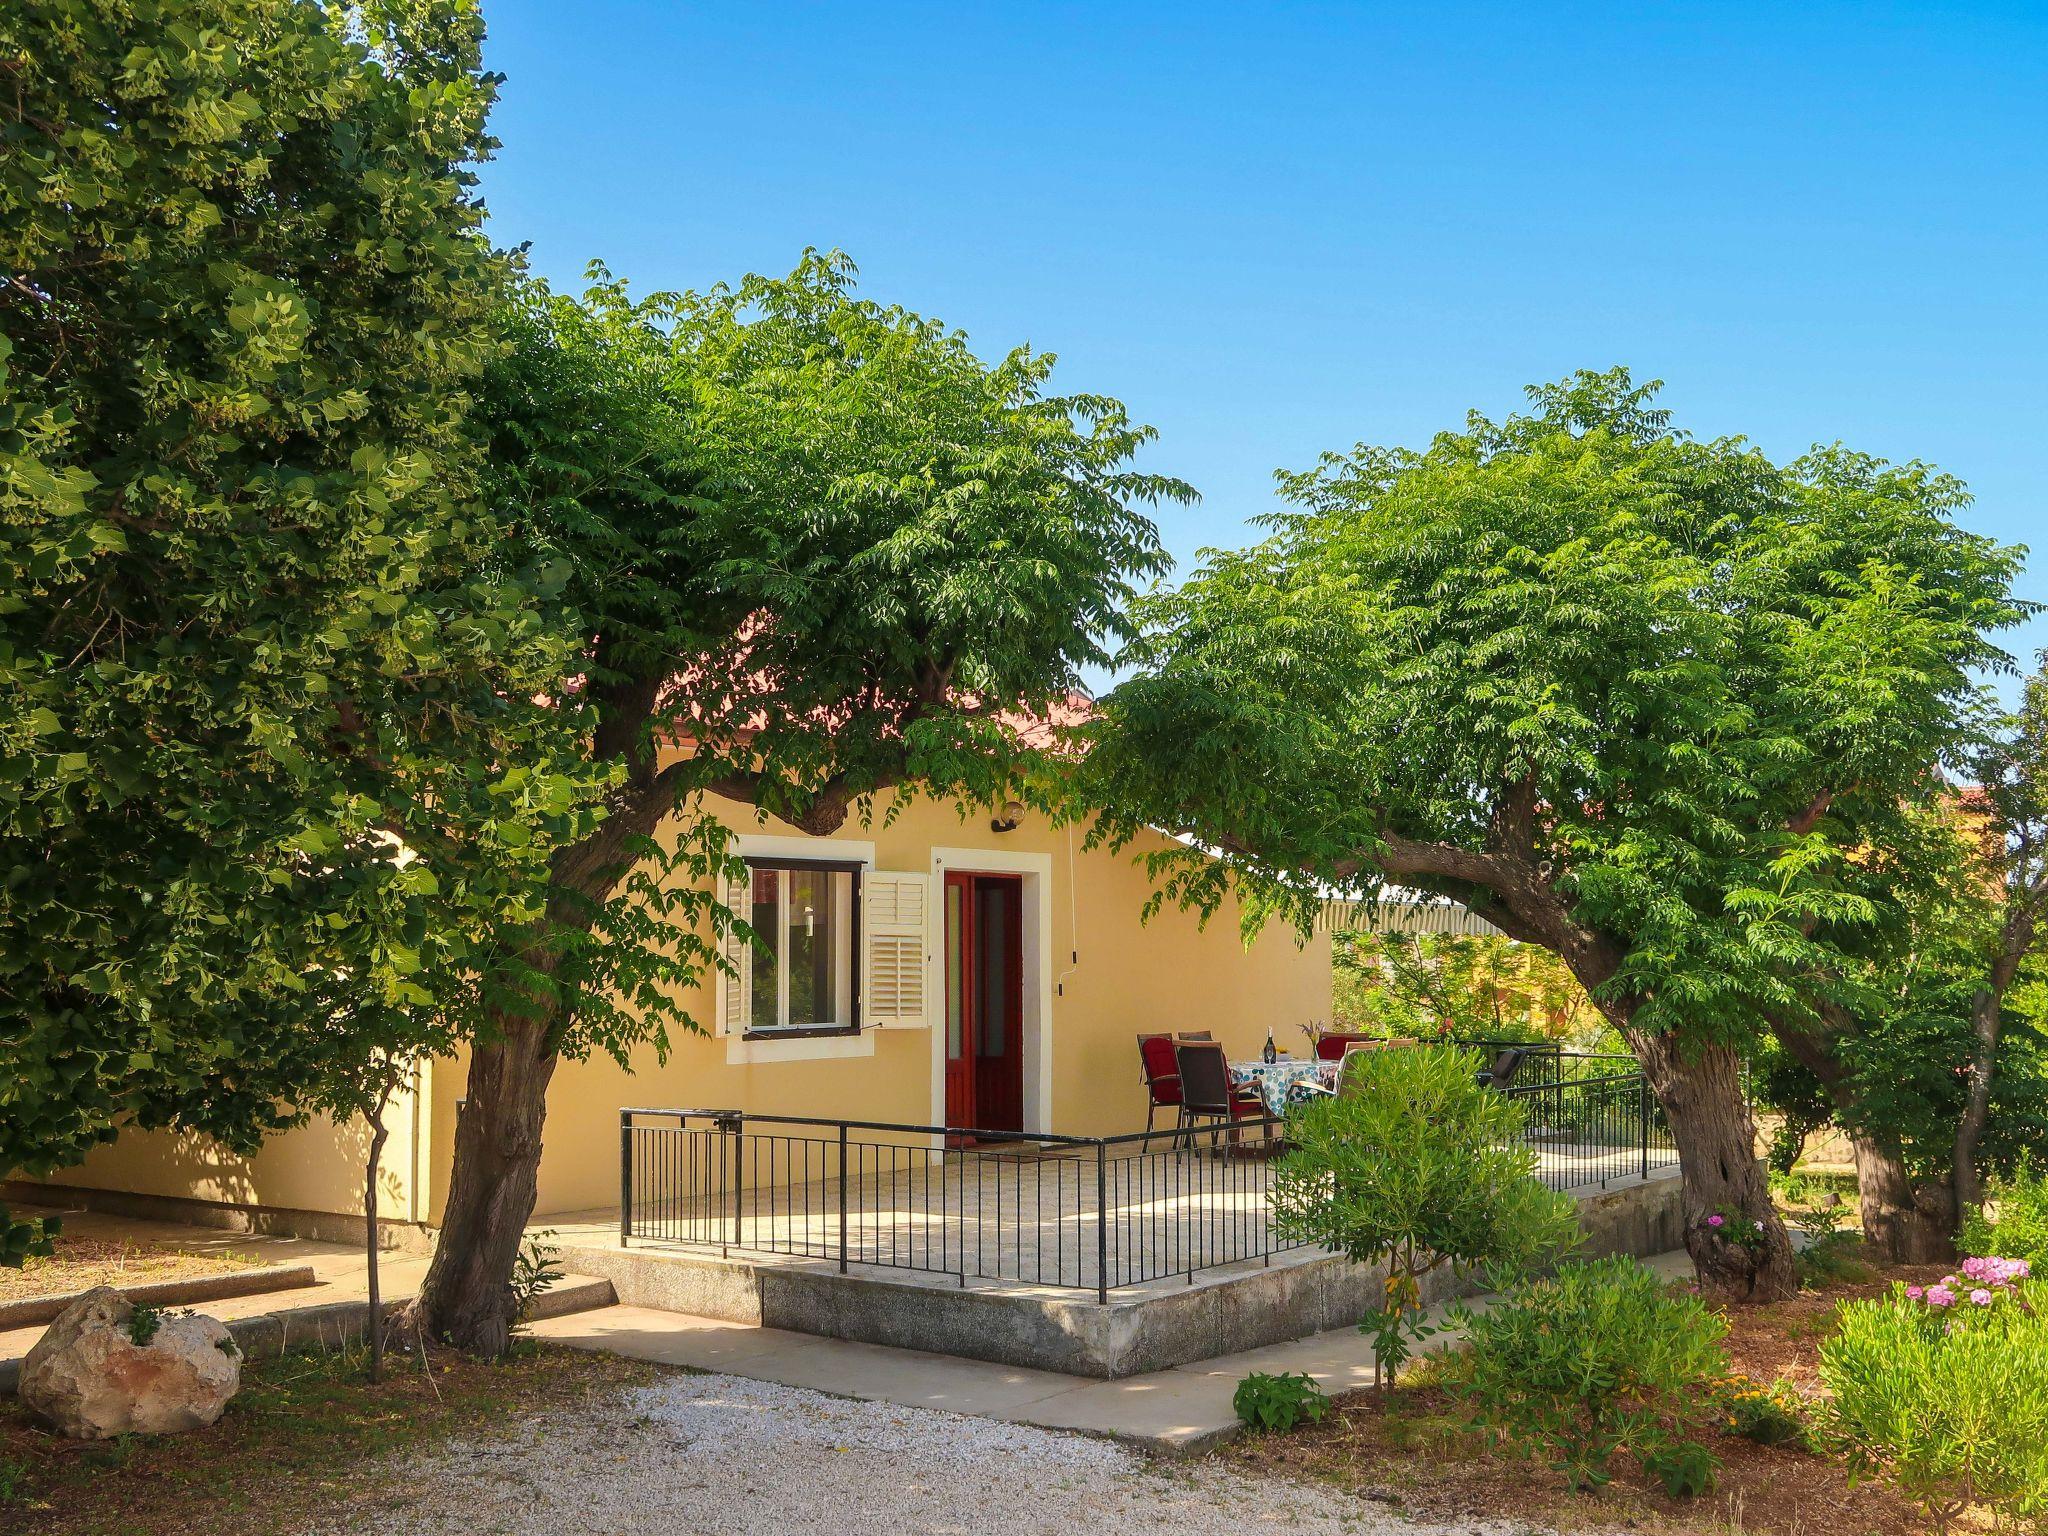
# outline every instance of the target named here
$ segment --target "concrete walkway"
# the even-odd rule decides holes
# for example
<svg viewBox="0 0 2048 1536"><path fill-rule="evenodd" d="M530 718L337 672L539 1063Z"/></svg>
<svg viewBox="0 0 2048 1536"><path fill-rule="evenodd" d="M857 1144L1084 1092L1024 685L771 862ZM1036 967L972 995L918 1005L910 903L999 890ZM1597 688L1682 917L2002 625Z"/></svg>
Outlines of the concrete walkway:
<svg viewBox="0 0 2048 1536"><path fill-rule="evenodd" d="M533 1335L559 1344L851 1397L1114 1437L1155 1453L1186 1455L1233 1437L1241 1427L1230 1401L1240 1380L1252 1371L1307 1373L1334 1395L1371 1386L1373 1377L1371 1345L1356 1329L1339 1330L1165 1370L1111 1381L1020 1368L628 1306L613 1306L535 1323ZM1675 1251L1645 1262L1673 1278L1690 1272L1686 1254ZM1426 1350L1447 1348L1456 1340L1447 1332L1427 1342Z"/></svg>

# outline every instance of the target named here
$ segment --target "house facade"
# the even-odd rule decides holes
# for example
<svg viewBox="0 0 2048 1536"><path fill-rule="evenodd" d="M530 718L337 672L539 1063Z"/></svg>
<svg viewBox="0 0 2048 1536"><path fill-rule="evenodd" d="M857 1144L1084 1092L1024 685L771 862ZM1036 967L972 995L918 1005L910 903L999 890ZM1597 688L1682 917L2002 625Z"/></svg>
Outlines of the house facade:
<svg viewBox="0 0 2048 1536"><path fill-rule="evenodd" d="M1234 1058L1257 1053L1270 1029L1283 1049L1304 1047L1303 1027L1331 1017L1330 939L1271 928L1247 944L1229 907L1206 925L1171 906L1143 921L1150 886L1137 849L1086 850L1082 831L954 802L917 799L897 808L883 795L870 819L823 838L714 800L749 871L724 894L761 938L727 951L736 975L709 977L685 1002L702 1033L676 1033L665 1061L643 1046L627 1071L606 1057L560 1064L551 1086L536 1215L603 1209L619 1198L619 1111L624 1107L689 1107L905 1124L1096 1135L1143 1129L1147 1109L1134 1036L1142 1032L1209 1030ZM360 1212L364 1127L319 1122L275 1138L253 1159L234 1158L201 1138L133 1133L44 1182L107 1205L238 1224L254 1209L266 1225L326 1232ZM467 1063L458 1058L427 1063L390 1111L381 1200L386 1220L430 1227L439 1219Z"/></svg>

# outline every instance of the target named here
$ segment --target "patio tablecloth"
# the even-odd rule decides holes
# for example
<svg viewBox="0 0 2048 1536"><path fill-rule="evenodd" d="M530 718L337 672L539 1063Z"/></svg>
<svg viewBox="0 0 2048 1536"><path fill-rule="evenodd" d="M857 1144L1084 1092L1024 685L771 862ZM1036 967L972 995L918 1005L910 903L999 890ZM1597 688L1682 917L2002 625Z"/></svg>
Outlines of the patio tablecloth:
<svg viewBox="0 0 2048 1536"><path fill-rule="evenodd" d="M1306 1059L1278 1061L1269 1064L1259 1060L1229 1063L1233 1085L1257 1092L1270 1115L1283 1115L1288 1105L1313 1097L1318 1090L1334 1088L1336 1063Z"/></svg>

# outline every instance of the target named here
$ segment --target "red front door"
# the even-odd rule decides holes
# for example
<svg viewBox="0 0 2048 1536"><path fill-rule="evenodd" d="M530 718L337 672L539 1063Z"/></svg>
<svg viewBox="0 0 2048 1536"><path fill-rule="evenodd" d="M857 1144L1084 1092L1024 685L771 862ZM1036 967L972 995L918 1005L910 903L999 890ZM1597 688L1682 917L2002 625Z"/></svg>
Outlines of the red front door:
<svg viewBox="0 0 2048 1536"><path fill-rule="evenodd" d="M981 1130L1022 1130L1022 877L949 872L945 880L945 932L946 1124L952 1127Z"/></svg>

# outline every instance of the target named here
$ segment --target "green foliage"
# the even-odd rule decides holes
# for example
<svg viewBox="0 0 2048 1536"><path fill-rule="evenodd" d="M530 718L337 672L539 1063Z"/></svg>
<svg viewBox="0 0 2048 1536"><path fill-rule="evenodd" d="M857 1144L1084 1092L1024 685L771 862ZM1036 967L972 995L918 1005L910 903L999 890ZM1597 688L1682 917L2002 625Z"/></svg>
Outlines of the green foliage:
<svg viewBox="0 0 2048 1536"><path fill-rule="evenodd" d="M581 722L532 704L569 673L575 637L544 620L535 598L548 589L480 498L482 457L465 424L471 390L494 352L505 266L485 245L473 186L495 82L480 65L482 26L472 0L207 0L116 9L79 0L23 0L0 14L0 264L0 678L0 932L0 1167L40 1172L73 1161L125 1123L205 1132L239 1153L298 1118L371 1043L464 1026L500 935L538 910L550 854L604 787L571 753Z"/></svg>
<svg viewBox="0 0 2048 1536"><path fill-rule="evenodd" d="M1993 1181L1989 1190L1988 1209L1967 1214L1959 1238L1959 1247L1964 1254L2022 1259L2038 1269L2048 1265L2048 1172L2037 1171L2030 1158L2022 1158L2011 1174Z"/></svg>
<svg viewBox="0 0 2048 1536"><path fill-rule="evenodd" d="M1834 1282L1867 1279L1871 1270L1863 1255L1864 1243L1861 1233L1844 1227L1851 1208L1844 1200L1844 1192L1855 1194L1854 1177L1837 1180L1805 1175L1772 1174L1773 1191L1786 1215L1805 1240L1795 1256L1802 1289Z"/></svg>
<svg viewBox="0 0 2048 1536"><path fill-rule="evenodd" d="M1645 1471L1658 1479L1667 1494L1674 1498L1693 1498L1710 1491L1721 1463L1718 1457L1704 1445L1697 1442L1681 1440L1674 1443L1645 1450L1641 1458Z"/></svg>
<svg viewBox="0 0 2048 1536"><path fill-rule="evenodd" d="M1971 1504L1984 1504L2005 1528L2036 1529L2048 1516L2048 1286L2023 1282L2019 1296L1985 1306L1931 1307L1896 1286L1888 1298L1847 1303L1840 1309L1837 1332L1820 1347L1820 1374L1830 1393L1824 1427L1861 1470L1883 1474L1944 1524Z"/></svg>
<svg viewBox="0 0 2048 1536"><path fill-rule="evenodd" d="M560 1247L549 1240L556 1235L551 1231L544 1231L528 1238L521 1246L515 1258L511 1284L513 1296L513 1317L517 1323L527 1322L538 1299L557 1284L565 1273L560 1263Z"/></svg>
<svg viewBox="0 0 2048 1536"><path fill-rule="evenodd" d="M1360 1325L1374 1337L1378 1373L1383 1382L1410 1356L1413 1341L1433 1331L1421 1322L1420 1278L1448 1263L1461 1273L1484 1269L1504 1277L1552 1261L1580 1239L1574 1204L1535 1179L1536 1157L1524 1141L1525 1117L1519 1101L1475 1084L1475 1056L1451 1046L1354 1054L1337 1095L1314 1100L1290 1110L1286 1136L1289 1149L1274 1167L1271 1198L1275 1230L1288 1239L1331 1248L1362 1264L1387 1264L1386 1302Z"/></svg>
<svg viewBox="0 0 2048 1536"><path fill-rule="evenodd" d="M708 792L824 829L884 788L991 796L1016 790L1037 756L995 717L1003 710L1049 713L1125 633L1131 584L1164 564L1144 504L1190 495L1180 483L1125 467L1151 435L1111 399L1047 394L1053 359L1021 348L988 365L939 322L859 297L846 259L810 253L790 276L638 298L600 266L580 298L526 284L509 322L514 345L484 381L496 502L512 511L514 543L561 580L560 600L589 639L583 687L601 722L591 749L626 773L613 815L564 862L573 879L541 938L555 1043L570 1055L601 1047L621 1057L635 1041L682 1024L676 996L717 961L698 933L711 906L700 877L723 856L723 836L695 797ZM661 754L658 742L682 736L691 755Z"/></svg>
<svg viewBox="0 0 2048 1536"><path fill-rule="evenodd" d="M1141 638L1123 657L1129 675L1105 702L1083 770L1111 844L1161 826L1185 839L1150 859L1165 898L1210 913L1235 890L1251 923L1283 914L1307 932L1334 888L1370 904L1392 887L1442 894L1563 957L1640 1056L1668 1056L1655 1078L1678 1139L1698 1152L1689 1173L1773 1228L1761 1256L1694 1241L1705 1278L1732 1289L1789 1280L1789 1247L1737 1152L1742 1127L1725 1060L1771 1029L1814 1028L1823 1057L1858 1064L1853 1018L1880 996L1869 954L1906 926L1894 848L1910 839L1912 815L1968 753L1983 698L1976 672L2009 661L1989 637L2028 612L2010 590L2021 554L1956 526L1965 487L1924 463L1891 464L1837 445L1781 465L1738 437L1703 441L1675 428L1648 386L1617 369L1532 388L1526 413L1469 420L1417 450L1362 445L1279 480L1290 507L1252 549L1207 553L1190 579L1140 605Z"/></svg>
<svg viewBox="0 0 2048 1536"><path fill-rule="evenodd" d="M132 1342L140 1348L149 1345L161 1328L166 1316L164 1309L146 1304L135 1304L128 1322L127 1331Z"/></svg>
<svg viewBox="0 0 2048 1536"><path fill-rule="evenodd" d="M1727 1372L1720 1341L1727 1323L1695 1296L1672 1291L1635 1260L1620 1256L1563 1266L1555 1275L1518 1284L1482 1313L1457 1308L1453 1320L1466 1331L1470 1348L1447 1367L1444 1384L1480 1427L1518 1453L1546 1456L1577 1487L1605 1483L1613 1455L1626 1450L1675 1491L1697 1491L1714 1464L1692 1438L1712 1408L1713 1387Z"/></svg>
<svg viewBox="0 0 2048 1536"><path fill-rule="evenodd" d="M1312 1376L1305 1374L1251 1372L1240 1382L1233 1395L1233 1409L1243 1422L1260 1430L1286 1432L1301 1422L1320 1422L1331 1410L1330 1398Z"/></svg>
<svg viewBox="0 0 2048 1536"><path fill-rule="evenodd" d="M1808 1137L1833 1122L1835 1107L1818 1078L1771 1037L1759 1041L1751 1061L1750 1087L1756 1107L1761 1114L1776 1116L1777 1123L1772 1127L1766 1157L1773 1174L1789 1175L1803 1154Z"/></svg>
<svg viewBox="0 0 2048 1536"><path fill-rule="evenodd" d="M1531 412L1440 434L1422 451L1361 446L1280 481L1296 510L1274 517L1269 540L1243 552L1210 552L1188 582L1141 605L1144 636L1124 657L1133 674L1107 701L1087 770L1120 829L1165 824L1201 844L1159 860L1172 895L1210 910L1233 882L1305 922L1330 884L1373 894L1387 881L1449 894L1520 928L1543 917L1512 876L1524 870L1561 897L1574 923L1620 946L1607 993L1632 1001L1634 1028L1746 1041L1764 1009L1805 1010L1839 933L1869 919L1881 892L1847 886L1850 858L1898 816L1901 797L1959 745L1976 667L2002 659L1985 635L2022 615L2008 588L2020 556L1952 524L1967 497L1961 484L1923 464L1890 465L1836 446L1780 466L1740 439L1701 441L1673 428L1647 388L1617 370L1531 390ZM1247 850L1226 865L1203 859L1200 847Z"/></svg>
<svg viewBox="0 0 2048 1536"><path fill-rule="evenodd" d="M0 1268L21 1268L29 1257L49 1257L54 1251L54 1238L61 1232L61 1217L13 1218L4 1205L0 1205Z"/></svg>
<svg viewBox="0 0 2048 1536"><path fill-rule="evenodd" d="M1547 949L1498 937L1340 933L1333 935L1333 988L1338 1027L1396 1037L1597 1041L1603 1022L1567 966Z"/></svg>
<svg viewBox="0 0 2048 1536"><path fill-rule="evenodd" d="M1806 1403L1795 1390L1782 1381L1761 1385L1742 1374L1731 1375L1717 1385L1717 1400L1726 1430L1762 1445L1805 1444L1809 1439Z"/></svg>

